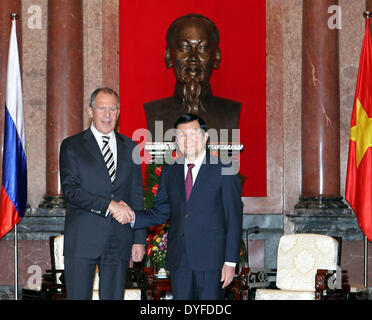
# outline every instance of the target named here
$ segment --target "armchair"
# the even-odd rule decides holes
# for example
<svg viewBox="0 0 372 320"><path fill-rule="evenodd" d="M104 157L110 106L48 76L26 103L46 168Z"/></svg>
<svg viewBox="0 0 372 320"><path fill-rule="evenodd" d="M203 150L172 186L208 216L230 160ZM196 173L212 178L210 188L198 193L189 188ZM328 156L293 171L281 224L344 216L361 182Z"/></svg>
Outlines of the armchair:
<svg viewBox="0 0 372 320"><path fill-rule="evenodd" d="M285 235L280 238L278 250L277 262L276 289L264 289L260 288L256 290L255 300L309 300L332 299L348 299L350 290L347 273L342 271L338 265L340 262L341 246L336 239L326 235L310 234L294 234L292 235Z"/></svg>
<svg viewBox="0 0 372 320"><path fill-rule="evenodd" d="M66 299L66 290L64 280L64 264L63 249L63 245L64 235L59 235L57 236L52 236L49 241L50 247L51 265L51 269L46 271L46 273L42 275L41 295L42 299L50 300L49 299L55 300Z"/></svg>
<svg viewBox="0 0 372 320"><path fill-rule="evenodd" d="M141 300L141 289L134 288L128 289L130 288L126 288L124 292L124 300ZM98 267L96 267L95 276L93 286L92 300L99 300L99 276ZM130 272L129 268L128 270L128 274Z"/></svg>
<svg viewBox="0 0 372 320"><path fill-rule="evenodd" d="M64 279L64 268L63 245L64 236L62 235L50 237L51 270L46 270L46 272L43 276L41 288L41 295L42 299L50 300L59 300L66 299L66 289ZM125 300L141 300L141 289L135 288L125 289L124 296ZM96 267L95 277L93 285L92 300L99 300L99 276L98 267ZM128 269L128 276L133 270Z"/></svg>

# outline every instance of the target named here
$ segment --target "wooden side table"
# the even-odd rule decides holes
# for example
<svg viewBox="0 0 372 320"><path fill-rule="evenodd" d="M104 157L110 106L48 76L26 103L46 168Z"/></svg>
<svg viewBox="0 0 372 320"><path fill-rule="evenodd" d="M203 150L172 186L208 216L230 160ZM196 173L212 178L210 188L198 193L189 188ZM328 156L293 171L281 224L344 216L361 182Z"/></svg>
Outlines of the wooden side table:
<svg viewBox="0 0 372 320"><path fill-rule="evenodd" d="M170 278L159 279L154 276L154 269L145 267L144 270L147 279L146 282L146 298L149 300L155 299L156 300L160 300L161 296L163 292L171 292L171 283Z"/></svg>
<svg viewBox="0 0 372 320"><path fill-rule="evenodd" d="M160 300L162 292L170 292L172 291L171 287L171 283L169 278L161 279L156 279L154 276L154 288L153 286L154 298L156 300Z"/></svg>

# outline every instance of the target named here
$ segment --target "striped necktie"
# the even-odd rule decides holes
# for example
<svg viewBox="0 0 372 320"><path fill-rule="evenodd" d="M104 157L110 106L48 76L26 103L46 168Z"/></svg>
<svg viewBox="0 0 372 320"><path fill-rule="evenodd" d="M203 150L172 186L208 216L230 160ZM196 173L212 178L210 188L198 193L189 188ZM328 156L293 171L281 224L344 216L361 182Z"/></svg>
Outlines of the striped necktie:
<svg viewBox="0 0 372 320"><path fill-rule="evenodd" d="M114 157L112 152L109 146L109 141L110 137L108 136L102 136L103 143L102 152L109 174L111 182L112 183L114 182L116 173L115 166Z"/></svg>

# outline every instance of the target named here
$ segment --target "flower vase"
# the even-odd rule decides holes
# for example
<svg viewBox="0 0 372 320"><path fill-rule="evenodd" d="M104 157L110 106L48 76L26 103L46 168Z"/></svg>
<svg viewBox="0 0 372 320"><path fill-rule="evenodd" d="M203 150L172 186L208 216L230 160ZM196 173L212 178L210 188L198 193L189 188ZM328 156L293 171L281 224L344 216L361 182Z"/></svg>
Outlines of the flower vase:
<svg viewBox="0 0 372 320"><path fill-rule="evenodd" d="M156 274L155 273L156 278L168 278L168 271L164 268L160 268Z"/></svg>

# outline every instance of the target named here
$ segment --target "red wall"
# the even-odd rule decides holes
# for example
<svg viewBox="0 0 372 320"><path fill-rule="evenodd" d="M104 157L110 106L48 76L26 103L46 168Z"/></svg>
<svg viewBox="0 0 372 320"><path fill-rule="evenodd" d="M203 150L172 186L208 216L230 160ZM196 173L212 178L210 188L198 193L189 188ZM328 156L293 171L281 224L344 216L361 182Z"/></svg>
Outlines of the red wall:
<svg viewBox="0 0 372 320"><path fill-rule="evenodd" d="M167 29L173 20L182 15L190 13L201 13L216 23L221 35L220 45L222 56L220 68L215 70L211 80L211 84L214 95L242 102L242 107L240 120L241 138L244 149L241 155L240 173L247 178L243 190L243 196L266 196L266 54L265 1L241 0L228 1L222 0L192 0L185 2L170 0L144 0L138 1L120 0L120 95L121 99L120 132L131 137L134 130L138 128L146 128L146 119L143 107L144 102L171 96L174 90L175 78L172 70L165 67L164 58L166 44L165 37Z"/></svg>

